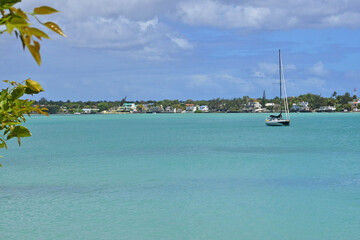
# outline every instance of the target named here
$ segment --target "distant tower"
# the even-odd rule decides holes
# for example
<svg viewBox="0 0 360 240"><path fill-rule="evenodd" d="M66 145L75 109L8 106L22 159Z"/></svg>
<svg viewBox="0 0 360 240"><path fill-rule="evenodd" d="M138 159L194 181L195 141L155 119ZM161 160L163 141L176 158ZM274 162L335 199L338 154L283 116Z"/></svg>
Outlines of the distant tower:
<svg viewBox="0 0 360 240"><path fill-rule="evenodd" d="M356 88L354 88L354 95L356 99L357 97Z"/></svg>

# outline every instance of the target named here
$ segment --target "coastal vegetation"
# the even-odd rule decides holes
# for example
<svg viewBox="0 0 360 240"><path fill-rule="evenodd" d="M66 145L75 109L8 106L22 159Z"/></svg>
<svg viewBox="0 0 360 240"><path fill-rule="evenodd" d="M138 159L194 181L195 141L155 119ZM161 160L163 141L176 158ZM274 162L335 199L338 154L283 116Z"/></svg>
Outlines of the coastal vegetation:
<svg viewBox="0 0 360 240"><path fill-rule="evenodd" d="M7 141L15 137L21 147L21 138L31 136L30 130L22 125L26 120L25 115L29 116L33 113L48 115L48 109L38 106L34 101L27 99L23 99L36 94L38 94L44 90L39 83L30 79L20 82L5 80L3 81L7 86L1 90L0 101L0 118L1 122L0 129L0 148L7 148L6 140ZM0 0L0 35L7 33L11 35L14 34L16 38L20 40L24 50L28 50L38 65L41 65L40 45L39 41L43 39L49 39L49 36L43 31L33 26L34 22L30 22L30 15L39 24L61 35L65 36L61 29L56 23L50 22L41 22L37 15L42 15L55 13L58 11L48 6L43 6L35 8L32 12L24 12L22 9L14 7L14 4L21 2L21 0Z"/></svg>
<svg viewBox="0 0 360 240"><path fill-rule="evenodd" d="M266 108L269 111L278 111L279 98L278 97L267 99L264 91L263 96L258 98L253 98L246 96L231 99L217 98L206 100L194 100L190 99L186 100L171 100L167 99L157 101L153 100L141 101L137 100L131 101L126 99L126 97L118 101L59 101L47 100L46 98L42 98L34 103L48 109L48 113L53 114L62 114L67 113L72 114L77 112L82 113L84 109L92 109L91 113L98 113L117 109L127 102L133 102L136 106L136 112L144 113L145 112L151 112L151 108L166 112L166 109L178 109L184 111L186 110L187 105L201 106L205 105L208 106L209 112L249 112L250 106L254 103L259 103L262 108ZM307 111L313 111L318 109L322 106L333 106L336 111L351 111L354 107L354 105L349 103L350 102L358 101L356 96L351 96L347 91L345 94L341 95L336 94L329 97L322 97L324 96L309 93L288 98L289 106L289 110L293 106L299 103L304 102L308 103L308 107ZM203 112L199 109L193 109L198 113ZM123 112L127 111L124 107Z"/></svg>

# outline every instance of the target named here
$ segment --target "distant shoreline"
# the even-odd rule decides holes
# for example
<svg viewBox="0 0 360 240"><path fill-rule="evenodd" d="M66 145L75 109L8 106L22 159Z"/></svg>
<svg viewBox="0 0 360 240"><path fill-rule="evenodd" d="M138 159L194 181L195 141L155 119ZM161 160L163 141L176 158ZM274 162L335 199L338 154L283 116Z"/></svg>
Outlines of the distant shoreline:
<svg viewBox="0 0 360 240"><path fill-rule="evenodd" d="M269 113L263 112L213 112L193 113L173 113L169 112L151 113L144 113L134 112L132 113L126 112L122 113L83 113L79 114L61 113L53 113L48 115L52 115L66 116L87 115L127 115L131 114L140 115L144 114L145 115L149 115L153 114L154 115L158 114L165 115L163 114L170 115L181 115L186 114L184 115L191 114L270 114L275 112L267 112ZM345 114L352 113L360 113L360 111L349 111L347 112L292 112L289 114L332 114L347 113ZM36 115L42 116L42 115L35 113L30 115L34 116L38 116Z"/></svg>
<svg viewBox="0 0 360 240"><path fill-rule="evenodd" d="M47 109L49 114L75 114L83 113L90 114L95 113L118 114L127 114L128 112L139 113L177 113L192 112L231 113L253 113L261 112L265 113L278 112L284 108L285 103L280 104L279 98L267 99L264 91L263 98L251 98L246 96L230 99L216 98L208 100L193 100L189 99L185 101L175 99L175 100L166 99L157 101L153 100L143 101L129 101L126 97L119 101L82 101L72 102L69 100L65 101L49 101L44 98L34 102L34 104ZM360 99L356 95L352 96L347 92L343 95L338 95L335 91L331 97L324 97L310 93L288 98L287 104L290 112L347 112L351 112L360 111Z"/></svg>

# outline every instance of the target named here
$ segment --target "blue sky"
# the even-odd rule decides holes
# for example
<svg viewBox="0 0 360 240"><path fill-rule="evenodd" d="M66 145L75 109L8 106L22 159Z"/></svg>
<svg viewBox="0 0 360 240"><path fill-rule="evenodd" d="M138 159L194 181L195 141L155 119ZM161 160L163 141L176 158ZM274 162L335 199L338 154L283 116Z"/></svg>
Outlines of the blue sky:
<svg viewBox="0 0 360 240"><path fill-rule="evenodd" d="M352 94L355 87L360 89L360 46L360 2L356 0L319 1L297 0L282 1L278 0L171 0L72 0L25 0L19 5L23 10L30 11L36 6L47 5L57 8L60 13L48 16L40 16L42 20L55 20L69 37L65 38L49 33L53 40L43 40L41 50L43 65L39 68L28 53L22 51L20 42L16 41L15 37L1 36L0 43L1 78L19 81L29 78L39 81L46 90L41 96L54 100L118 100L126 96L131 100L190 99L232 98L246 95L252 97L261 97L264 89L268 97L275 97L278 91L278 49L282 49L282 53L288 96L294 96L310 92L324 96L329 96L335 91L341 94L347 91Z"/></svg>

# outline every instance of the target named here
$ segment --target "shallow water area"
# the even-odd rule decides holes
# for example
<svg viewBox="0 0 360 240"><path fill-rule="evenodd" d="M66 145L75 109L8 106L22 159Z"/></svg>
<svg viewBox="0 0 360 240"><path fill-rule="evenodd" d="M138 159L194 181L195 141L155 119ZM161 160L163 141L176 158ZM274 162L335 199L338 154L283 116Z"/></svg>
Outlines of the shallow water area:
<svg viewBox="0 0 360 240"><path fill-rule="evenodd" d="M0 239L216 239L360 239L360 147L358 142L360 113L291 114L291 127L265 127L266 114L153 114L105 115L69 115L44 117L36 116L30 118L26 125L31 129L33 137L23 140L21 149L17 147L15 142L9 145L9 150L1 152L3 166L0 170Z"/></svg>

